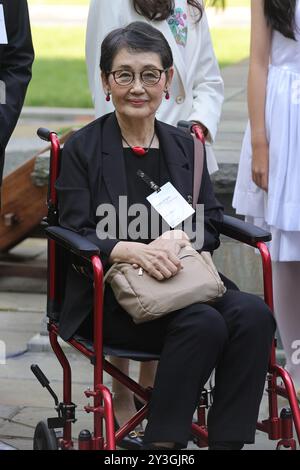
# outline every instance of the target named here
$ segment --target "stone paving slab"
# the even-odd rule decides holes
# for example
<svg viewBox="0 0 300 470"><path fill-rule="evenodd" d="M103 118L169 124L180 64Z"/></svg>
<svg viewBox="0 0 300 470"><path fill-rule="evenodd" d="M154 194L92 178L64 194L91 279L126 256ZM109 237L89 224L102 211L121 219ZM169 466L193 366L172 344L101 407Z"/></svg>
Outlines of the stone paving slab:
<svg viewBox="0 0 300 470"><path fill-rule="evenodd" d="M10 445L0 441L0 451L4 451L17 450L17 448L10 446Z"/></svg>
<svg viewBox="0 0 300 470"><path fill-rule="evenodd" d="M41 398L46 397L46 401L40 404L42 406L47 406L47 402L52 404L52 399L46 390L42 388L30 369L31 364L38 364L44 373L49 379L53 387L58 395L62 393L62 368L53 353L27 353L22 356L14 359L8 360L6 365L0 365L0 377L1 383L6 381L15 380L20 384L23 390L27 390L26 394L21 398L26 402L20 401L19 406L37 406L36 402L37 394ZM84 397L83 392L86 388L90 387L93 381L93 368L87 359L80 354L71 349L70 354L67 354L71 364L72 370L72 382L79 392L80 397ZM10 401L13 396L7 396L6 400L4 393L1 397L1 405L19 405ZM131 376L135 379L137 378L138 367L137 363L133 363ZM109 386L111 385L111 377L105 374L104 382Z"/></svg>
<svg viewBox="0 0 300 470"><path fill-rule="evenodd" d="M15 247L8 253L0 253L0 261L12 263L19 263L24 266L28 265L32 267L44 268L46 271L47 259L47 243L46 239L32 238L28 238ZM11 294L11 292L28 293L28 294L35 293L45 294L47 286L46 273L44 278L26 278L14 277L0 278L0 310L14 308L13 306L18 302L18 297L14 298ZM44 295L42 304L38 306L38 310L45 310L46 303L46 299ZM10 302L8 307L2 299L7 299L10 297ZM29 308L35 310L35 304L33 303ZM22 309L22 304L17 307ZM20 297L22 300L22 294L19 294ZM5 292L10 293L5 296ZM23 296L25 300L27 296Z"/></svg>
<svg viewBox="0 0 300 470"><path fill-rule="evenodd" d="M41 321L44 314L40 312L31 313L22 311L16 312L11 310L10 312L0 311L0 321L1 327L0 336L1 344L5 346L5 355L7 360L11 357L18 355L27 350L29 341L30 341L33 335L39 333L41 329Z"/></svg>
<svg viewBox="0 0 300 470"><path fill-rule="evenodd" d="M247 85L247 81L243 79L247 78L248 68L248 60L247 58L231 66L222 68L222 74L225 84L226 89L228 84L228 86L235 86L239 89L245 89Z"/></svg>
<svg viewBox="0 0 300 470"><path fill-rule="evenodd" d="M0 443L0 451L3 450L9 451L12 450L32 450L33 448L32 439L30 438L24 439L26 438L14 438L4 437Z"/></svg>
<svg viewBox="0 0 300 470"><path fill-rule="evenodd" d="M0 427L4 424L5 420L9 420L11 419L18 414L21 409L21 407L17 406L10 406L0 405L0 417L1 421L0 423Z"/></svg>
<svg viewBox="0 0 300 470"><path fill-rule="evenodd" d="M220 147L217 143L214 148L216 157L218 162L223 161L221 162L225 165L234 165L235 169L234 167L235 174L237 174L237 166L238 166L237 162L239 161L240 155L240 150L234 149L228 149L225 152L223 148L220 144ZM230 205L231 203L232 198L231 196Z"/></svg>
<svg viewBox="0 0 300 470"><path fill-rule="evenodd" d="M227 119L227 120L221 123L220 125L218 134L221 136L222 133L228 133L233 131L239 133L243 135L246 127L246 122L242 121L237 121L234 119Z"/></svg>
<svg viewBox="0 0 300 470"><path fill-rule="evenodd" d="M23 263L23 264L27 262L31 265L37 264L38 265L46 264L47 258L47 242L46 238L27 238L13 248L7 253L0 253L0 261L18 261Z"/></svg>
<svg viewBox="0 0 300 470"><path fill-rule="evenodd" d="M31 294L32 293L46 294L47 290L47 285L45 279L35 279L15 277L9 277L5 278L0 278L0 298L2 293L3 292L7 292L12 294L19 293Z"/></svg>
<svg viewBox="0 0 300 470"><path fill-rule="evenodd" d="M239 91L233 96L231 100L234 102L238 102L244 109L248 107L247 98L248 100L247 94L247 90L245 86L243 89Z"/></svg>
<svg viewBox="0 0 300 470"><path fill-rule="evenodd" d="M0 315L1 331L13 332L18 333L31 333L37 328L39 328L39 324L41 320L41 312L40 311L33 313L26 312L22 311L17 312L11 311L7 312L1 310Z"/></svg>
<svg viewBox="0 0 300 470"><path fill-rule="evenodd" d="M6 438L26 438L31 439L33 438L34 430L35 426L30 426L26 424L18 423L16 423L12 421L5 421L7 422L3 423L0 429L0 437L5 439Z"/></svg>
<svg viewBox="0 0 300 470"><path fill-rule="evenodd" d="M18 355L27 350L27 345L34 333L38 333L40 329L39 325L36 329L33 329L22 332L7 331L7 330L1 331L0 335L0 339L6 346L6 359L12 356ZM0 320L1 322L1 315Z"/></svg>
<svg viewBox="0 0 300 470"><path fill-rule="evenodd" d="M237 117L245 116L248 112L246 103L236 100L231 100L224 104L222 115L222 120L226 119L226 116L231 114L232 115L236 118Z"/></svg>
<svg viewBox="0 0 300 470"><path fill-rule="evenodd" d="M26 407L13 419L13 423L7 423L7 427L0 428L0 433L4 435L5 431L9 433L8 435L13 437L13 433L21 431L21 426L26 426L30 427L20 436L25 437L32 437L33 439L34 430L38 422L52 417L57 417L54 407L50 408L40 408ZM93 429L93 417L91 414L87 414L83 409L82 405L76 409L76 418L77 420L72 427L72 432L73 438L77 439L79 434L82 429ZM14 429L12 426L12 434L10 432L9 424L15 424Z"/></svg>
<svg viewBox="0 0 300 470"><path fill-rule="evenodd" d="M17 292L13 295L7 292L0 292L0 311L11 310L15 311L30 312L28 313L37 312L43 313L44 311L46 299L45 295L41 294L33 293L17 293Z"/></svg>
<svg viewBox="0 0 300 470"><path fill-rule="evenodd" d="M241 139L242 141L244 135L244 131L238 131L236 128L234 132L232 130L225 132L222 129L219 134L219 138L221 142L222 140L222 147L229 146L230 146L231 143L233 148L237 147L235 146L238 145L238 149L240 152L240 147ZM215 148L219 147L216 143Z"/></svg>
<svg viewBox="0 0 300 470"><path fill-rule="evenodd" d="M229 239L224 237L224 238L220 247L214 254L214 261L219 271L230 277L230 279L238 285L241 290L258 295L263 295L263 285L261 263L259 256L255 254L254 249L245 245L236 243ZM235 266L234 274L232 271L232 258L240 261ZM245 266L247 266L247 278L245 278Z"/></svg>
<svg viewBox="0 0 300 470"><path fill-rule="evenodd" d="M231 139L224 139L220 145L217 142L214 148L215 148L216 151L220 151L224 152L224 157L227 153L231 159L233 154L236 155L237 152L240 153L240 140L243 136L240 134L236 135ZM231 152L235 152L232 154L231 156Z"/></svg>

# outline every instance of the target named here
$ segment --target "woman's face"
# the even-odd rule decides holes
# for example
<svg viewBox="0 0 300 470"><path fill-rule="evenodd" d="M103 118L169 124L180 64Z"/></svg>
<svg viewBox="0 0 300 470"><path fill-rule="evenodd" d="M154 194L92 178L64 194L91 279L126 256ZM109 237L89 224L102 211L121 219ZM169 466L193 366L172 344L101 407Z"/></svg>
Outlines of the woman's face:
<svg viewBox="0 0 300 470"><path fill-rule="evenodd" d="M155 75L158 79L163 68L160 57L157 53L148 52L136 53L131 52L124 48L119 51L114 60L112 66L112 72L117 71L115 75L116 79L120 83L126 82L130 77L131 73L135 74L133 82L127 85L118 84L112 73L107 78L102 72L102 80L105 93L110 92L112 96L113 103L117 112L127 118L143 119L154 115L162 101L164 93L170 86L171 80L173 76L173 69L169 69L168 76L163 72L158 82L154 85L149 85L143 81L140 74L143 72L143 78L147 81L155 81Z"/></svg>

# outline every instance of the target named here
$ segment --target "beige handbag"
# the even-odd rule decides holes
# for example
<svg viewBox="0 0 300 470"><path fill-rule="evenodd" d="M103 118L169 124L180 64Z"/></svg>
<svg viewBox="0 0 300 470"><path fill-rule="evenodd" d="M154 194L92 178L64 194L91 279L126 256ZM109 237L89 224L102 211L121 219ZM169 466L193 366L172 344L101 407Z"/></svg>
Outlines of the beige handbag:
<svg viewBox="0 0 300 470"><path fill-rule="evenodd" d="M136 324L157 319L171 312L195 303L201 303L210 302L221 296L225 293L226 289L213 263L210 253L206 252L199 253L188 245L187 247L182 248L178 256L180 258L183 269L176 275L169 279L159 281L152 277L144 271L140 269L135 269L130 263L117 263L112 266L105 276L106 280L111 286L117 301L127 313L131 315Z"/></svg>
<svg viewBox="0 0 300 470"><path fill-rule="evenodd" d="M141 269L136 269L129 263L115 263L106 274L104 280L110 284L117 301L127 313L131 315L136 324L154 320L174 311L196 303L208 303L224 295L226 289L212 260L210 253L206 252L199 253L190 246L181 249L179 256L183 269L173 277L162 281L157 280ZM195 160L194 171L194 208L198 198L203 169L204 155L203 145L195 138L195 149L194 156Z"/></svg>

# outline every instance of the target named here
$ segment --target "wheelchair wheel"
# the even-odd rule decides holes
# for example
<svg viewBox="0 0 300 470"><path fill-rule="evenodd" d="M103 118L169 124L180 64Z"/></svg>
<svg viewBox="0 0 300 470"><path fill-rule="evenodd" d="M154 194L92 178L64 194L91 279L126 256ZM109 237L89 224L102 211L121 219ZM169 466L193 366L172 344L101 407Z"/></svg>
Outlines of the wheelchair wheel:
<svg viewBox="0 0 300 470"><path fill-rule="evenodd" d="M58 444L55 432L53 429L49 429L46 419L38 423L35 429L33 443L33 450L58 450Z"/></svg>

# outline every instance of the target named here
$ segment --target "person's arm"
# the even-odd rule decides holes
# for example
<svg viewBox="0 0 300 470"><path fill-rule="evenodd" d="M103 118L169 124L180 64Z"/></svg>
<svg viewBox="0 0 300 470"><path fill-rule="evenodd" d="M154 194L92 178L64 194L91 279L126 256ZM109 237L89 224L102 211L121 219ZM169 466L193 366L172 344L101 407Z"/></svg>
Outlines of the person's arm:
<svg viewBox="0 0 300 470"><path fill-rule="evenodd" d="M215 196L211 180L208 171L207 167L206 158L205 158L200 192L198 200L198 204L204 204L204 244L200 251L207 251L212 252L218 248L220 244L219 232L215 226L213 221L221 222L223 219L223 206L219 202Z"/></svg>
<svg viewBox="0 0 300 470"><path fill-rule="evenodd" d="M4 46L3 53L1 57L0 70L0 80L5 83L6 99L6 104L0 105L0 147L3 152L15 127L23 105L28 84L31 78L31 69L34 56L27 4L27 0L3 0L4 13L8 39L8 44Z"/></svg>
<svg viewBox="0 0 300 470"><path fill-rule="evenodd" d="M198 67L198 72L195 77L193 88L193 108L188 120L200 123L206 127L208 131L207 135L207 139L213 142L217 132L217 128L220 118L224 96L224 86L217 61L214 51L206 15L204 11L201 22L196 24L196 27L200 29L201 40L200 41L200 50L198 55L200 59Z"/></svg>
<svg viewBox="0 0 300 470"><path fill-rule="evenodd" d="M111 252L119 240L115 239L102 239L97 236L96 228L97 224L96 215L93 210L92 198L89 185L88 168L84 152L84 143L81 144L81 135L76 135L68 140L64 146L62 153L60 174L56 183L56 187L58 196L59 218L59 223L61 227L71 230L88 239L99 247L101 259L104 265L106 265Z"/></svg>
<svg viewBox="0 0 300 470"><path fill-rule="evenodd" d="M107 103L102 88L100 68L101 46L103 40L108 33L117 28L123 26L122 13L124 6L123 4L129 2L125 0L95 0L91 0L90 2L86 34L86 61L89 85L95 108L96 118L114 110L112 103Z"/></svg>
<svg viewBox="0 0 300 470"><path fill-rule="evenodd" d="M254 182L260 187L266 191L268 187L268 166L269 154L265 123L265 116L266 94L268 72L272 30L268 27L264 13L264 0L251 0L251 40L250 61L248 83L248 106L251 130L252 152L252 177Z"/></svg>

